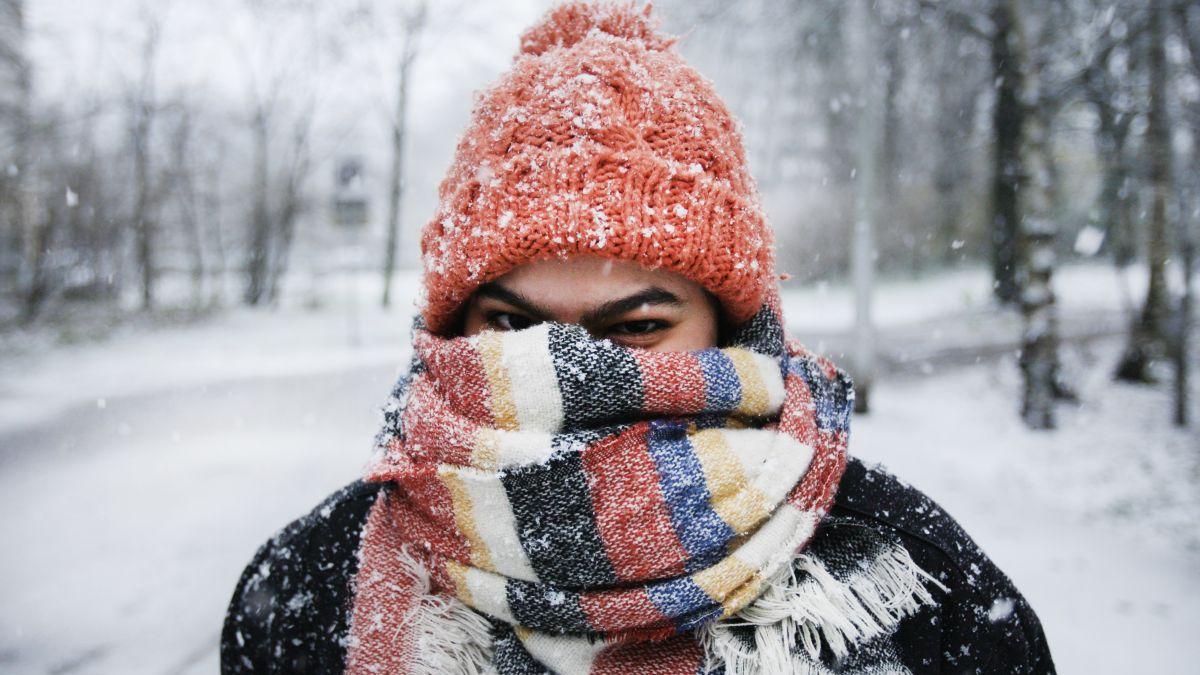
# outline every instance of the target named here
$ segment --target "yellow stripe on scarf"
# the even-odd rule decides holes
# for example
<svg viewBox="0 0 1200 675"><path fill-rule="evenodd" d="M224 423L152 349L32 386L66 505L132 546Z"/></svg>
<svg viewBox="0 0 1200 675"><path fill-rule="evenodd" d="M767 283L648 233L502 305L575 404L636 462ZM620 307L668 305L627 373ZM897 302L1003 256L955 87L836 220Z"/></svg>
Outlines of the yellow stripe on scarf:
<svg viewBox="0 0 1200 675"><path fill-rule="evenodd" d="M498 332L488 331L480 335L478 347L490 389L492 409L497 429L514 430L519 427L517 409L512 392L512 382L503 362L503 353L502 334Z"/></svg>
<svg viewBox="0 0 1200 675"><path fill-rule="evenodd" d="M471 592L467 580L468 568L453 560L447 559L445 562L445 569L447 574L455 586L455 594L458 599L469 605L474 606Z"/></svg>
<svg viewBox="0 0 1200 675"><path fill-rule="evenodd" d="M738 535L750 532L769 516L772 506L767 496L748 482L740 459L730 448L722 429L709 429L697 432L691 439L695 455L700 461L710 495L710 507Z"/></svg>
<svg viewBox="0 0 1200 675"><path fill-rule="evenodd" d="M729 555L719 562L692 575L692 579L713 601L724 605L733 595L734 591L745 584L755 574L755 570L739 559L734 555Z"/></svg>
<svg viewBox="0 0 1200 675"><path fill-rule="evenodd" d="M456 522L460 531L468 539L472 564L476 567L490 571L495 571L488 547L481 537L477 528L474 511L474 507L468 491L461 478L450 469L443 467L438 470L438 475L450 494Z"/></svg>
<svg viewBox="0 0 1200 675"><path fill-rule="evenodd" d="M741 387L741 399L736 412L747 417L762 417L772 414L770 397L760 371L753 354L748 351L740 349L730 349L725 352L732 362L736 371Z"/></svg>

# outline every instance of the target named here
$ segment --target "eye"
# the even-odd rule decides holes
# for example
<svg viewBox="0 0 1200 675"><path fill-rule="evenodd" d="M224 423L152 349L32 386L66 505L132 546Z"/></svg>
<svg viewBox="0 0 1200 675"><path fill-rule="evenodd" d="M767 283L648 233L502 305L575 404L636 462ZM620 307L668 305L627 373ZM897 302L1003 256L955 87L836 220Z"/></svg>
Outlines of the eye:
<svg viewBox="0 0 1200 675"><path fill-rule="evenodd" d="M496 330L511 331L524 329L533 325L537 322L525 316L510 312L498 312L491 312L487 314L487 321L490 327Z"/></svg>
<svg viewBox="0 0 1200 675"><path fill-rule="evenodd" d="M609 333L619 336L636 337L641 337L649 335L668 328L668 323L659 320L651 319L645 319L618 323L609 328Z"/></svg>

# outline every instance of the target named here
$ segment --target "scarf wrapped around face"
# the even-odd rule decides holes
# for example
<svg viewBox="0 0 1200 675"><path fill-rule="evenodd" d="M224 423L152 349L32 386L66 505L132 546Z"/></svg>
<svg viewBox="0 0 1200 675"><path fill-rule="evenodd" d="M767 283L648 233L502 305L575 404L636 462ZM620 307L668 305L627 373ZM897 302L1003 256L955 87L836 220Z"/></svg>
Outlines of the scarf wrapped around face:
<svg viewBox="0 0 1200 675"><path fill-rule="evenodd" d="M753 602L797 577L795 562L832 502L845 462L852 389L848 377L829 362L784 339L775 311L766 308L720 348L683 352L655 352L593 339L581 327L547 322L524 330L445 338L414 328L414 361L390 400L367 480L390 482L368 517L360 550L348 661L349 672L543 672L620 672L634 664L656 664L656 673L694 672L712 657L712 624L722 618L753 615Z"/></svg>

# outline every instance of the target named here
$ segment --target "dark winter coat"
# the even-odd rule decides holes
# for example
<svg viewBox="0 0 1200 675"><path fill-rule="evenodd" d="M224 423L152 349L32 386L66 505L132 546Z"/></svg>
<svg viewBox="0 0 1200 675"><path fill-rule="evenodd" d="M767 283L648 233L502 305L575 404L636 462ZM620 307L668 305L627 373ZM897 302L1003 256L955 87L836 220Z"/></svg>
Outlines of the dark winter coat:
<svg viewBox="0 0 1200 675"><path fill-rule="evenodd" d="M934 590L938 605L926 608L904 620L895 639L904 662L913 673L1054 673L1054 667L1038 617L1013 585L948 514L926 496L887 473L851 459L837 495L832 515L864 522L897 535L920 566L943 583L950 591ZM291 523L261 547L240 577L227 613L221 643L222 673L338 673L343 671L360 532L381 485L355 482L331 496L311 513Z"/></svg>

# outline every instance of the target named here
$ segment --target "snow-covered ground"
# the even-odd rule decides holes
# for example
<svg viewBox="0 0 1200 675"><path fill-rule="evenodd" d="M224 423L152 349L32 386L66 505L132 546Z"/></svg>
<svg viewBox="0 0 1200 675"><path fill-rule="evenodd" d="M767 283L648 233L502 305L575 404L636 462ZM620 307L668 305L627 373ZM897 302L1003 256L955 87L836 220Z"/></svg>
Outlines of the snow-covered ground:
<svg viewBox="0 0 1200 675"><path fill-rule="evenodd" d="M358 346L350 345L347 306L335 298L318 312L290 305L273 312L233 311L194 325L120 331L103 342L44 348L44 335L8 344L0 384L0 673L195 673L215 671L217 637L225 604L241 568L264 538L359 473L376 426L376 410L407 356L405 312L381 313L362 299ZM949 369L935 366L878 381L872 394L873 412L854 423L852 452L881 463L943 503L1016 582L1040 614L1062 673L1189 673L1200 653L1200 504L1200 435L1169 428L1166 389L1113 385L1107 377L1120 342L1106 337L1064 353L1084 400L1078 407L1062 407L1059 431L1027 432L1016 417L1016 370L1009 357ZM968 270L925 280L887 283L876 297L881 330L888 346L993 339L1013 323L990 310L986 273ZM1075 321L1110 320L1122 307L1112 271L1086 266L1065 271L1058 286L1065 316ZM798 336L835 335L850 323L849 292L842 287L789 290L784 304Z"/></svg>

